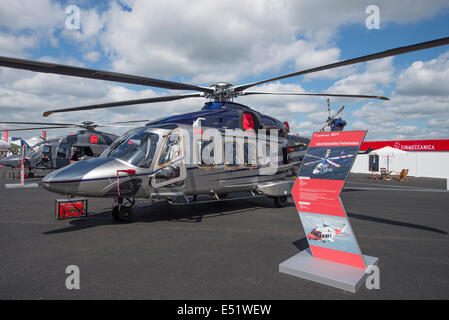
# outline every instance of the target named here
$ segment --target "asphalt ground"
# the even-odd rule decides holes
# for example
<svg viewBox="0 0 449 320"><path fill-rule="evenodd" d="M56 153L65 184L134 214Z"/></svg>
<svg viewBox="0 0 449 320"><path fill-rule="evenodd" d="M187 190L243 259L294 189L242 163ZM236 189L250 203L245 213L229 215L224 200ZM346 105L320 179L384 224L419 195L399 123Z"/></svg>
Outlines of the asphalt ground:
<svg viewBox="0 0 449 320"><path fill-rule="evenodd" d="M112 199L89 198L89 218L58 221L54 218L55 200L62 197L40 188L6 189L4 183L18 183L2 179L5 168L0 168L0 299L296 299L449 299L449 193L445 191L447 181L438 179L410 178L408 182L388 181L371 181L367 175L351 175L341 196L352 226L357 236L363 254L379 257L380 289L368 289L364 286L355 294L283 274L278 271L278 264L308 247L292 198L286 208L275 208L272 200L264 197L260 198L175 206L164 202L149 204L142 203L135 209L134 222L122 224L114 221L111 215ZM68 290L65 286L68 265L77 265L80 271L80 290ZM34 182L40 179L29 179Z"/></svg>

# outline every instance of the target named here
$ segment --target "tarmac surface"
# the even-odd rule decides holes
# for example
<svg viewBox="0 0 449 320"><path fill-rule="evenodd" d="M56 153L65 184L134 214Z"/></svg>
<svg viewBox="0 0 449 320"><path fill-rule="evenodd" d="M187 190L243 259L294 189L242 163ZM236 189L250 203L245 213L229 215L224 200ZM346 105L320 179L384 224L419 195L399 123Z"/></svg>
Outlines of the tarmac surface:
<svg viewBox="0 0 449 320"><path fill-rule="evenodd" d="M367 175L351 174L341 197L363 253L379 258L380 278L380 289L369 290L364 286L355 294L279 273L279 264L307 247L307 241L291 198L287 207L281 209L275 208L273 201L267 197L189 205L171 205L163 201L151 204L140 203L134 211L134 220L130 223L116 223L111 216L112 199L89 198L89 218L55 221L55 200L63 197L40 188L6 189L4 184L18 182L3 179L6 168L0 168L0 299L296 299L449 299L449 194L446 190L446 180L409 177L409 182L387 181L371 181ZM80 290L69 290L65 288L66 268L71 264L80 268ZM38 177L27 182L37 182Z"/></svg>

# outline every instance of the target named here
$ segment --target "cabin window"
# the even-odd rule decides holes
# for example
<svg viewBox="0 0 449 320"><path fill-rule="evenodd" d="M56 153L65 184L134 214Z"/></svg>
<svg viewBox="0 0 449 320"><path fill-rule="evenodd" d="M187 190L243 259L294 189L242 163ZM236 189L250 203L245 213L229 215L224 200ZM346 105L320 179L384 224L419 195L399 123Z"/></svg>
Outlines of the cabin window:
<svg viewBox="0 0 449 320"><path fill-rule="evenodd" d="M245 167L257 167L257 145L255 141L246 141L246 139L245 138L244 149L244 163Z"/></svg>
<svg viewBox="0 0 449 320"><path fill-rule="evenodd" d="M165 182L179 177L180 175L180 167L175 165L170 164L165 167L161 168L155 175L155 182L156 184L160 184Z"/></svg>
<svg viewBox="0 0 449 320"><path fill-rule="evenodd" d="M224 164L228 167L238 167L242 164L238 159L238 149L236 143L237 142L232 142L228 141L224 143Z"/></svg>
<svg viewBox="0 0 449 320"><path fill-rule="evenodd" d="M158 165L163 166L174 160L180 156L181 152L181 142L180 131L176 130L172 132L166 137L165 144L161 153L159 157Z"/></svg>
<svg viewBox="0 0 449 320"><path fill-rule="evenodd" d="M67 157L68 145L64 143L65 144L61 143L57 148L57 158L65 158Z"/></svg>
<svg viewBox="0 0 449 320"><path fill-rule="evenodd" d="M173 183L181 183L180 180L185 178L185 170L183 165L180 161L176 161L182 156L182 139L180 130L173 130L170 134L166 136L164 143L161 150L157 164L160 169L158 169L155 175L154 182L152 182L153 187L160 187L166 185L173 185Z"/></svg>
<svg viewBox="0 0 449 320"><path fill-rule="evenodd" d="M215 165L215 154L214 149L215 145L213 140L208 140L210 141L196 141L197 145L195 151L197 156L196 158L198 161L198 166L201 167L210 167Z"/></svg>

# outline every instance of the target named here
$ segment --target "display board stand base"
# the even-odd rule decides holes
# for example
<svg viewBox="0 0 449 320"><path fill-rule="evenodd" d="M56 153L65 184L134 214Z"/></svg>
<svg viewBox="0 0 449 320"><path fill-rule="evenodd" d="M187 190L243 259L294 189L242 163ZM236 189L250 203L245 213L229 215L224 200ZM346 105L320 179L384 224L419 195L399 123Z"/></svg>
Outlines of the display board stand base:
<svg viewBox="0 0 449 320"><path fill-rule="evenodd" d="M302 251L294 256L279 264L279 272L320 283L329 286L355 293L361 286L369 275L365 270L313 257L309 249L307 249ZM367 266L378 265L378 258L364 255L363 258Z"/></svg>

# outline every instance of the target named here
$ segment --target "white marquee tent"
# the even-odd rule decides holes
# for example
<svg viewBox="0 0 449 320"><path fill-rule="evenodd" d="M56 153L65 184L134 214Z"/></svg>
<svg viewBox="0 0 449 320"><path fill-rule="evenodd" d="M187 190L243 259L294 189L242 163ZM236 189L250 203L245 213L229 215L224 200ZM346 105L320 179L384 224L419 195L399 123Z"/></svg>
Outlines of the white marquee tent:
<svg viewBox="0 0 449 320"><path fill-rule="evenodd" d="M369 155L375 154L379 154L379 168L388 168L393 171L394 175L399 174L402 169L409 169L408 176L419 177L442 178L446 179L449 178L449 151L405 151L389 147L383 147L385 148L375 150L368 154L361 154L357 156L352 169L351 172L356 173L363 173L370 174L369 167ZM390 154L387 148L393 149Z"/></svg>

